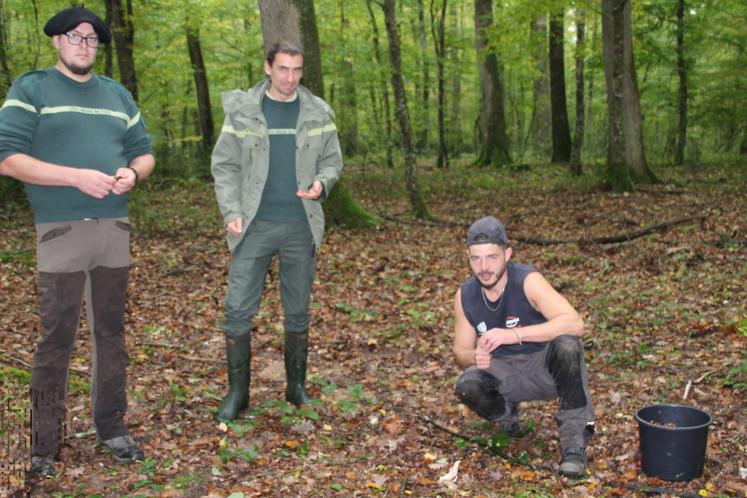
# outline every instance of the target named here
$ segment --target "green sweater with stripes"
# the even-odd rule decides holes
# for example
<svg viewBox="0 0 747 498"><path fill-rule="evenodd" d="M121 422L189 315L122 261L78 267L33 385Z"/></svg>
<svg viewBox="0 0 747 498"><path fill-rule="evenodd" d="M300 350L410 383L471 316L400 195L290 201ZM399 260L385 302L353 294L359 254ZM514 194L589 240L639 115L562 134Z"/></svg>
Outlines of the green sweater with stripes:
<svg viewBox="0 0 747 498"><path fill-rule="evenodd" d="M126 166L135 158L152 152L151 143L138 109L129 92L116 81L94 74L91 79L83 83L70 79L54 68L25 73L14 82L0 111L0 162L15 153L23 153L43 161L65 166L98 170L113 176L118 168ZM37 223L74 220L86 218L127 216L127 195L110 194L97 200L73 187L48 186L24 184Z"/></svg>

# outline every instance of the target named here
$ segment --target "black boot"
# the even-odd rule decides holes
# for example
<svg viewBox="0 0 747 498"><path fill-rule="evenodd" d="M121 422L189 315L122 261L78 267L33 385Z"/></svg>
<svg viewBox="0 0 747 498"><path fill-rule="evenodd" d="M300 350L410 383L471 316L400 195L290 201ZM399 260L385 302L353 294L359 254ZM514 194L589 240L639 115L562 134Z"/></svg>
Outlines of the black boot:
<svg viewBox="0 0 747 498"><path fill-rule="evenodd" d="M239 412L248 407L249 399L250 368L251 350L250 333L237 337L226 336L226 351L228 370L229 391L215 416L216 421L226 422L237 418Z"/></svg>
<svg viewBox="0 0 747 498"><path fill-rule="evenodd" d="M284 355L287 383L285 396L287 401L297 406L308 404L312 399L306 390L305 385L307 363L308 343L308 331L300 332L285 332L285 340Z"/></svg>

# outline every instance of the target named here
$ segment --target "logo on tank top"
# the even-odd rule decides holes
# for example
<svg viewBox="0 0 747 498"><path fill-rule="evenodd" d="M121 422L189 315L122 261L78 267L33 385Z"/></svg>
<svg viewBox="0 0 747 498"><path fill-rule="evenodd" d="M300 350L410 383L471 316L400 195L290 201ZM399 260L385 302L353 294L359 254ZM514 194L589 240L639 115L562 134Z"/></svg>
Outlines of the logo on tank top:
<svg viewBox="0 0 747 498"><path fill-rule="evenodd" d="M505 324L506 328L514 328L518 326L521 318L512 316L507 316L506 319Z"/></svg>

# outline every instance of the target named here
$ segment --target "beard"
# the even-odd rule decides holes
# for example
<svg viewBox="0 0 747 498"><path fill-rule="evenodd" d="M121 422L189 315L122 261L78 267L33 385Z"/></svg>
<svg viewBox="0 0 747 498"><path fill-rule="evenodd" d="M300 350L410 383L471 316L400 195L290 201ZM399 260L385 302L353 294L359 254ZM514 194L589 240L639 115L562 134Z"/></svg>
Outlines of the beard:
<svg viewBox="0 0 747 498"><path fill-rule="evenodd" d="M495 274L495 279L490 281L486 284L480 277L481 275L486 276L493 272L474 273L477 281L485 290L489 290L495 287L502 277L506 271L507 267L505 265L499 274Z"/></svg>
<svg viewBox="0 0 747 498"><path fill-rule="evenodd" d="M90 63L85 65L80 65L75 63L71 61L65 60L61 55L58 60L72 73L80 76L84 76L90 73L95 62L95 56L90 59Z"/></svg>

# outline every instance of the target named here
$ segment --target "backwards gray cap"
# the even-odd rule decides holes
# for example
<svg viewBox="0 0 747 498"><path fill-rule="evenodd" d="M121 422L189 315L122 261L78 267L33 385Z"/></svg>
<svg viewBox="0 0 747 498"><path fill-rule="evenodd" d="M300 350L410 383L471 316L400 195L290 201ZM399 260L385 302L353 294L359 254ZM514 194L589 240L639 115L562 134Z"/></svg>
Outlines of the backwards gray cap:
<svg viewBox="0 0 747 498"><path fill-rule="evenodd" d="M470 226L467 236L467 246L490 243L506 246L508 245L508 241L504 225L496 218L492 216L488 216L479 219Z"/></svg>

